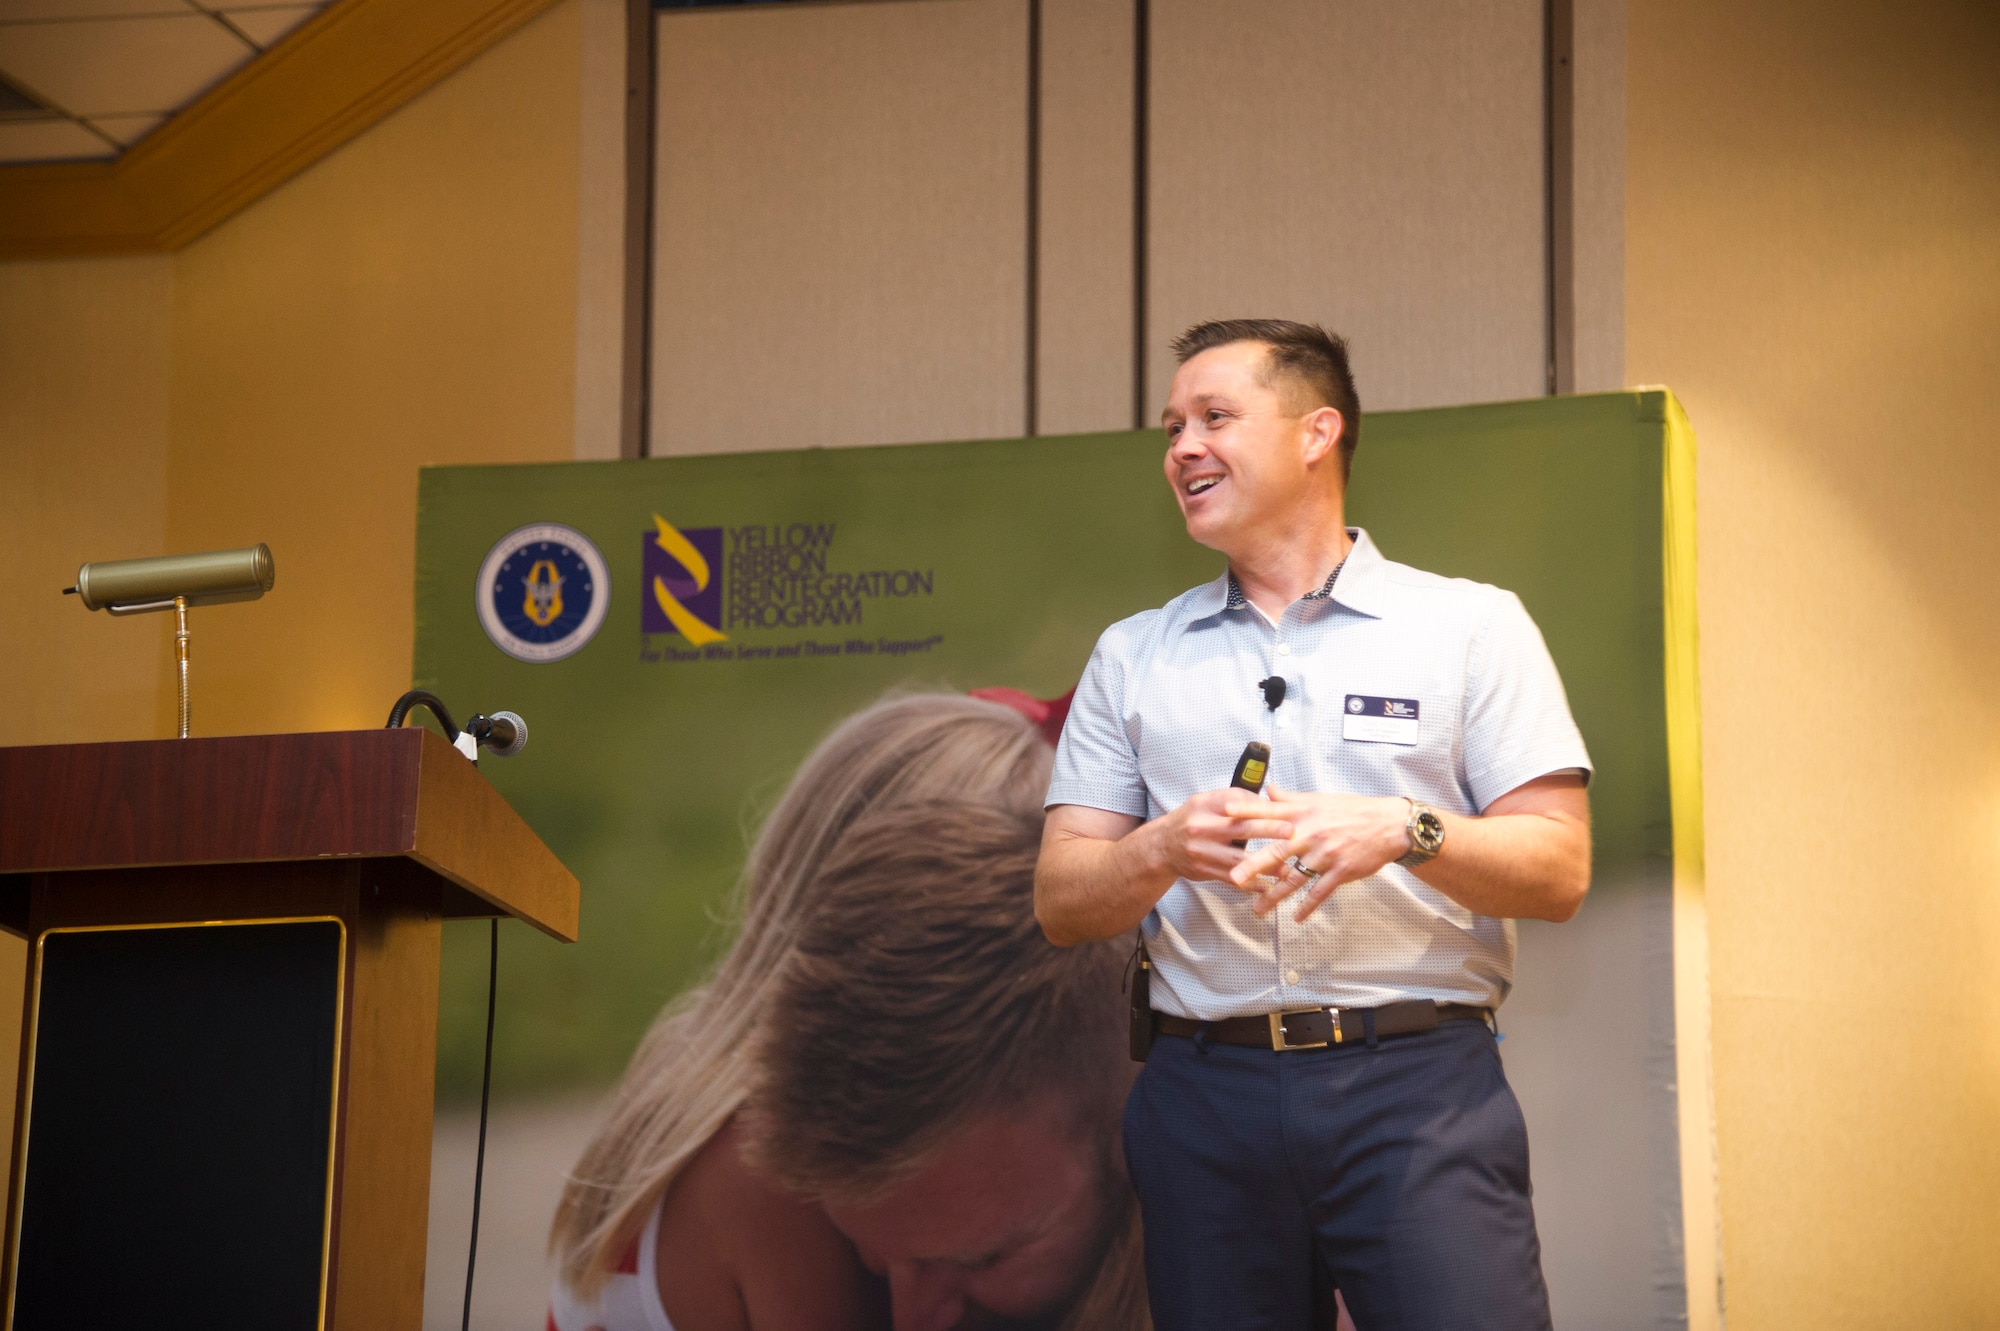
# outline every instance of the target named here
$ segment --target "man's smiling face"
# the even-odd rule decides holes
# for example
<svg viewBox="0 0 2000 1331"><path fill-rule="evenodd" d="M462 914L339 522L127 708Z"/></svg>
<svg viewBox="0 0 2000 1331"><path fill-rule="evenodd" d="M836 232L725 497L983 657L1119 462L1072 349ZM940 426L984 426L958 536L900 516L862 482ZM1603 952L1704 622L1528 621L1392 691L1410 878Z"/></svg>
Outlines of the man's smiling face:
<svg viewBox="0 0 2000 1331"><path fill-rule="evenodd" d="M896 1331L1032 1327L1067 1305L1101 1260L1113 1219L1105 1144L1085 1138L1062 1105L1047 1101L1038 1108L980 1118L954 1136L921 1171L867 1204L827 1203L827 1214L852 1241L865 1264L889 1280Z"/></svg>
<svg viewBox="0 0 2000 1331"><path fill-rule="evenodd" d="M1288 403L1283 380L1267 381L1268 346L1247 340L1215 347L1190 358L1175 374L1163 420L1168 442L1163 469L1180 507L1190 536L1201 544L1228 554L1240 548L1245 539L1295 505L1311 482L1304 454L1303 416Z"/></svg>

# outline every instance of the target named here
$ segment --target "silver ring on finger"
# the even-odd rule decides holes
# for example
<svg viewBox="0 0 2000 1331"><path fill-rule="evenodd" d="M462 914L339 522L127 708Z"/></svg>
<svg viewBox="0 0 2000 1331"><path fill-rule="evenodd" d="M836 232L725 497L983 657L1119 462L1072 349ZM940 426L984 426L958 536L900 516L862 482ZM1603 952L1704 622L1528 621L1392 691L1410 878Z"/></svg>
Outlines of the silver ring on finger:
<svg viewBox="0 0 2000 1331"><path fill-rule="evenodd" d="M1322 871L1313 870L1306 866L1300 856L1294 854L1285 861L1286 866L1299 874L1302 880L1302 886L1308 891L1315 887L1323 876Z"/></svg>

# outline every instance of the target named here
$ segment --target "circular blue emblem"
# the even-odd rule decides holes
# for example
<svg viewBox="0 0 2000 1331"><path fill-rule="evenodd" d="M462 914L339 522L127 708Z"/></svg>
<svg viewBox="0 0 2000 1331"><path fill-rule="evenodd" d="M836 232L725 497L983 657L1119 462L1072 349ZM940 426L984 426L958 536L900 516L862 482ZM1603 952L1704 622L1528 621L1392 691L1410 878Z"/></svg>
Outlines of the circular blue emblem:
<svg viewBox="0 0 2000 1331"><path fill-rule="evenodd" d="M606 617L610 596L608 569L600 550L577 529L558 524L534 524L511 531L492 547L481 567L474 594L479 619L490 640L505 653L524 662L541 663L565 658L587 645Z"/></svg>

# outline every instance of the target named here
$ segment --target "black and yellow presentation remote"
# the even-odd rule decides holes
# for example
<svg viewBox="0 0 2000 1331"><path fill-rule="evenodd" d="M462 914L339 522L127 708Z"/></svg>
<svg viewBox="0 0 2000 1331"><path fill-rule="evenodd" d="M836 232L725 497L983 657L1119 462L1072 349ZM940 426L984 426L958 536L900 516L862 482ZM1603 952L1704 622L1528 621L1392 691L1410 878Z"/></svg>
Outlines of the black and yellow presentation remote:
<svg viewBox="0 0 2000 1331"><path fill-rule="evenodd" d="M1268 773L1271 751L1269 746L1259 741L1250 741L1245 747L1236 766L1230 782L1230 787L1244 790L1254 794L1261 792ZM1238 848L1245 848L1247 841L1233 840L1231 844Z"/></svg>

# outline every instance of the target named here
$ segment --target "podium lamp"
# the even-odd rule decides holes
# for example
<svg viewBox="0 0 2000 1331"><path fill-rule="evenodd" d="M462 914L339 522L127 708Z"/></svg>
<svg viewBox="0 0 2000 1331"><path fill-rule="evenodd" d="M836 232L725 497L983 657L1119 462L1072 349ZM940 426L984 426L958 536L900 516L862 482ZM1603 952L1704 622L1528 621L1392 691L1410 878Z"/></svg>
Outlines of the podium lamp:
<svg viewBox="0 0 2000 1331"><path fill-rule="evenodd" d="M176 617L176 655L178 692L177 737L190 737L189 649L189 608L258 599L275 585L275 563L268 545L261 543L253 547L205 553L83 564L76 582L64 595L77 595L88 610L105 609L112 617L172 610Z"/></svg>

